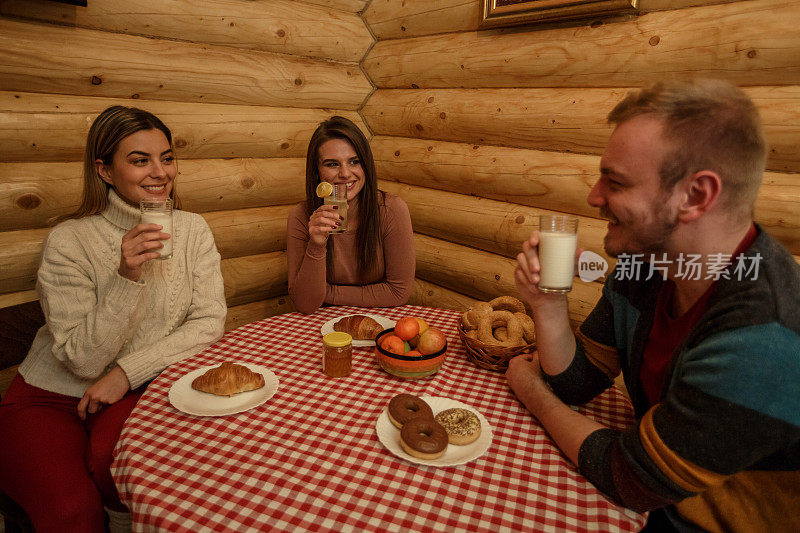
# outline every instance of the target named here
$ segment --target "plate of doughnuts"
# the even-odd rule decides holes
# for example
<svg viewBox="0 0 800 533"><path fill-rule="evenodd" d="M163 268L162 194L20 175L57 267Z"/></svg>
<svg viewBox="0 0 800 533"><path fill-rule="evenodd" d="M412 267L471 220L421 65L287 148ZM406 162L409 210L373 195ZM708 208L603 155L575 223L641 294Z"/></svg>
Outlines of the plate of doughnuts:
<svg viewBox="0 0 800 533"><path fill-rule="evenodd" d="M187 414L199 416L223 416L243 412L263 404L277 392L279 383L276 375L269 369L263 366L250 363L240 363L251 371L260 374L264 380L264 385L256 389L238 393L228 396L213 394L196 390L192 385L195 380L210 371L217 369L219 365L205 366L187 373L174 382L169 391L168 398L173 407Z"/></svg>
<svg viewBox="0 0 800 533"><path fill-rule="evenodd" d="M441 467L465 464L478 458L489 449L492 439L492 429L485 417L477 410L459 401L444 397L424 396L418 397L407 394L401 394L391 399L392 410L387 406L378 417L376 424L376 431L379 440L391 453L400 458L417 464ZM434 442L406 442L403 437L414 438L416 434L424 440ZM418 415L412 412L417 410L424 411ZM445 433L443 438L440 431L446 427ZM398 411L395 401L401 405ZM418 400L427 405L416 404ZM408 416L404 415L403 410L408 411ZM393 417L390 412L395 414L398 418Z"/></svg>

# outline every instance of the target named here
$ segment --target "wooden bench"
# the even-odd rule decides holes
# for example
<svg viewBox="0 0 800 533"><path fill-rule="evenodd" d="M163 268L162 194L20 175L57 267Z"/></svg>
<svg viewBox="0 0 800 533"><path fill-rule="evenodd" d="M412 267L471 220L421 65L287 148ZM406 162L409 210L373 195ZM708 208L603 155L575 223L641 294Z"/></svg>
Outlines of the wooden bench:
<svg viewBox="0 0 800 533"><path fill-rule="evenodd" d="M38 301L34 301L0 309L0 397L5 393L17 372L17 367L26 356L37 331L46 322Z"/></svg>
<svg viewBox="0 0 800 533"><path fill-rule="evenodd" d="M36 333L45 321L38 300L6 308L0 309L0 398L4 395L11 382L16 375L18 366L26 355ZM27 515L20 506L0 490L0 509L6 533L32 533L34 530Z"/></svg>

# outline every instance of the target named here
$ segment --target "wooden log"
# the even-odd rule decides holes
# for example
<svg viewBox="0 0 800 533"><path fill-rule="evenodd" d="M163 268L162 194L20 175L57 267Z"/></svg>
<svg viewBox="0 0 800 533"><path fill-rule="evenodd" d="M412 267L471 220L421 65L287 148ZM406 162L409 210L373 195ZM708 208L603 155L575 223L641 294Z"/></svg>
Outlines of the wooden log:
<svg viewBox="0 0 800 533"><path fill-rule="evenodd" d="M373 139L372 144L379 175L386 180L472 195L541 208L597 218L599 212L586 203L586 198L598 175L599 161L597 157L450 143L378 136ZM800 175L766 172L764 176L756 205L755 220L794 254L800 253L800 214L796 207L800 201Z"/></svg>
<svg viewBox="0 0 800 533"><path fill-rule="evenodd" d="M406 38L445 33L479 30L482 16L482 5L472 0L438 0L434 3L429 0L373 0L362 15L375 36L380 40ZM638 0L637 11L641 13L723 3L731 0ZM537 24L537 31L559 27L551 23L547 25ZM580 23L588 25L598 22L593 20ZM567 24L574 28L578 23L573 21Z"/></svg>
<svg viewBox="0 0 800 533"><path fill-rule="evenodd" d="M335 10L353 13L357 13L361 12L369 1L370 0L296 0L300 3L328 7Z"/></svg>
<svg viewBox="0 0 800 533"><path fill-rule="evenodd" d="M35 229L29 230L0 232L0 293L11 293L19 291L28 291L35 289L36 275L38 270L43 242L47 235L49 229ZM34 300L39 297L34 295Z"/></svg>
<svg viewBox="0 0 800 533"><path fill-rule="evenodd" d="M211 228L218 250L224 259L286 250L286 222L291 206L274 206L276 207L257 208L207 213L203 215ZM49 228L0 232L0 294L34 289L43 245Z"/></svg>
<svg viewBox="0 0 800 533"><path fill-rule="evenodd" d="M185 210L202 213L213 211L291 204L304 200L305 159L229 159L185 160L178 163L177 189ZM80 204L82 164L78 163L0 163L0 231L45 227L51 217L72 211Z"/></svg>
<svg viewBox="0 0 800 533"><path fill-rule="evenodd" d="M628 89L547 89L491 89L475 90L455 89L379 90L373 93L362 110L363 117L376 135L389 135L472 143L583 153L602 153L613 128L606 123L606 115L627 93Z"/></svg>
<svg viewBox="0 0 800 533"><path fill-rule="evenodd" d="M373 34L379 39L397 39L442 33L477 30L481 21L481 4L472 0L438 0L434 3L427 0L373 0L364 12L363 17Z"/></svg>
<svg viewBox="0 0 800 533"><path fill-rule="evenodd" d="M755 220L774 237L778 240L793 254L800 254L800 211L798 207L800 203L800 174L783 174L768 172L764 174L758 197L755 204Z"/></svg>
<svg viewBox="0 0 800 533"><path fill-rule="evenodd" d="M4 294L0 294L0 308L4 308L26 303L36 301L40 298L36 290L28 290L26 291L22 291Z"/></svg>
<svg viewBox="0 0 800 533"><path fill-rule="evenodd" d="M408 303L412 305L415 305L460 311L464 311L473 306L478 300L465 295L434 284L418 278L415 278L413 285L413 291Z"/></svg>
<svg viewBox="0 0 800 533"><path fill-rule="evenodd" d="M555 213L549 210L532 208L522 205L408 185L380 181L379 186L384 190L402 197L410 209L414 232L515 259L521 251L522 242L530 236L531 231L539 227L538 215ZM603 241L606 231L606 221L588 217L579 217L578 246L604 256L613 269L616 260L607 256L603 249Z"/></svg>
<svg viewBox="0 0 800 533"><path fill-rule="evenodd" d="M514 282L514 272L516 261L498 255L423 235L415 234L416 276L424 280L479 300L489 300L502 295L518 295ZM570 319L574 325L582 322L592 309L601 295L602 285L596 282L586 283L576 278L572 290L568 295Z"/></svg>
<svg viewBox="0 0 800 533"><path fill-rule="evenodd" d="M221 268L225 286L225 294L228 307L232 307L288 294L288 282L286 256L285 252L274 252L270 253L222 260Z"/></svg>
<svg viewBox="0 0 800 533"><path fill-rule="evenodd" d="M139 0L133 4L125 0L105 0L101 2L89 2L85 8L45 0L4 0L0 5L0 14L11 17L19 17L71 26L126 34L179 40L350 62L358 62L374 40L360 17L352 13L285 0L272 0L268 2L242 2L226 0L207 0L199 4L192 0Z"/></svg>
<svg viewBox="0 0 800 533"><path fill-rule="evenodd" d="M372 131L377 134L528 148L554 151L602 154L613 128L606 124L606 116L630 89L587 88L583 89L555 88L551 89L492 89L474 90L452 89L402 90L377 90L369 99L362 112ZM770 146L767 166L770 170L800 172L800 153L795 149L800 143L800 129L797 110L800 106L800 86L785 87L753 87L744 89L761 112L766 138Z"/></svg>
<svg viewBox="0 0 800 533"><path fill-rule="evenodd" d="M682 76L723 78L739 85L790 85L800 83L796 51L800 46L800 33L795 29L800 15L800 4L791 0L754 0L727 4L652 13L638 18L634 24L622 23L577 28L563 27L534 32L509 29L493 32L466 32L377 42L361 65L378 88L421 87L595 87L599 85L618 87L646 85L656 79Z"/></svg>
<svg viewBox="0 0 800 533"><path fill-rule="evenodd" d="M288 295L262 300L232 307L228 309L225 327L226 332L244 325L266 318L290 312L295 311L294 305Z"/></svg>
<svg viewBox="0 0 800 533"><path fill-rule="evenodd" d="M0 91L0 161L82 161L88 131L91 123L101 111L114 104L137 107L150 111L163 120L173 133L173 142L179 159L197 158L264 157L305 157L309 139L319 123L333 115L341 115L353 121L369 136L369 131L357 112L343 110L294 108L139 100Z"/></svg>
<svg viewBox="0 0 800 533"><path fill-rule="evenodd" d="M217 248L223 258L230 258L267 253L286 249L286 228L288 215L292 205L221 211L207 213L203 214L211 229L214 236Z"/></svg>
<svg viewBox="0 0 800 533"><path fill-rule="evenodd" d="M75 29L46 24L28 23L0 19L0 90L54 93L125 98L264 105L308 108L325 107L357 110L373 87L356 64L331 62L251 50L144 38L79 28Z"/></svg>
<svg viewBox="0 0 800 533"><path fill-rule="evenodd" d="M379 177L383 179L535 207L593 217L597 217L597 210L586 203L586 199L599 174L599 159L595 156L536 151L468 144L378 136L371 142Z"/></svg>

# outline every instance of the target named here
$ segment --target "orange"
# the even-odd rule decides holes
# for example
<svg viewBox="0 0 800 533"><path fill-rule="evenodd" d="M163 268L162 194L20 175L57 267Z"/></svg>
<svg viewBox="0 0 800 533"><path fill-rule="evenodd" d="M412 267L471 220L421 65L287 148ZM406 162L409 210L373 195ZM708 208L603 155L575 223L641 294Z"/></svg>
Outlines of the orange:
<svg viewBox="0 0 800 533"><path fill-rule="evenodd" d="M381 342L381 348L391 353L398 354L405 354L405 345L402 339L395 335L387 335Z"/></svg>
<svg viewBox="0 0 800 533"><path fill-rule="evenodd" d="M419 324L416 318L412 317L404 317L396 322L394 333L400 338L407 341L416 336L419 332Z"/></svg>

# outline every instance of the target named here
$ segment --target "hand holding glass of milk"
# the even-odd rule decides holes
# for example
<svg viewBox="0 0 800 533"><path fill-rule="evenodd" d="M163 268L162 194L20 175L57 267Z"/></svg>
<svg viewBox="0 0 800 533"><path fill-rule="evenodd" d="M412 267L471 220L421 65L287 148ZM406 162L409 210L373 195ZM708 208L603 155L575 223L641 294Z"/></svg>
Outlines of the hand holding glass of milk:
<svg viewBox="0 0 800 533"><path fill-rule="evenodd" d="M173 202L171 198L164 199L150 198L140 200L141 223L152 223L162 226L162 232L170 234L170 238L161 241L164 247L158 250L161 256L159 259L168 259L172 257L173 253L173 243L172 239L173 231Z"/></svg>
<svg viewBox="0 0 800 533"><path fill-rule="evenodd" d="M544 293L566 293L571 291L575 270L575 256L577 245L577 235L578 217L566 215L540 215L538 255L540 266L538 289Z"/></svg>

